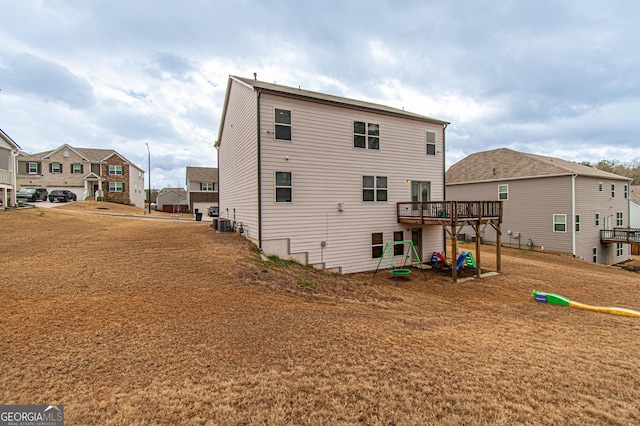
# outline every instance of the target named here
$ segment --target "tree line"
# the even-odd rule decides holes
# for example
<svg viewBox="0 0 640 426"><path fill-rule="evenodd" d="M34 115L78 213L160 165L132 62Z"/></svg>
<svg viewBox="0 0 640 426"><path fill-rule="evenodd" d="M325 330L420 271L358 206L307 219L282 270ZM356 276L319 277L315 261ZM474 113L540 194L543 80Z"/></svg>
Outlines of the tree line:
<svg viewBox="0 0 640 426"><path fill-rule="evenodd" d="M581 163L581 164L601 170L609 172L632 179L631 185L640 185L640 158L635 158L627 162L621 162L617 160L602 160L595 164L586 161Z"/></svg>

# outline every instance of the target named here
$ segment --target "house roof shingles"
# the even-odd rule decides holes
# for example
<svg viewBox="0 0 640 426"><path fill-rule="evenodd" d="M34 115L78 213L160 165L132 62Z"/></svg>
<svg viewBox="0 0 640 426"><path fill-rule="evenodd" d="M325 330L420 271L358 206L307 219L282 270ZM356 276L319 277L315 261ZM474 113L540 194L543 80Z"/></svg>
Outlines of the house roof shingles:
<svg viewBox="0 0 640 426"><path fill-rule="evenodd" d="M188 182L218 182L218 169L216 168L187 166L186 171L186 177Z"/></svg>
<svg viewBox="0 0 640 426"><path fill-rule="evenodd" d="M446 174L446 181L447 185L482 182L571 175L587 176L607 179L626 180L631 180L625 177L580 164L571 162L557 158L520 152L505 148L492 150L471 154L450 167Z"/></svg>
<svg viewBox="0 0 640 426"><path fill-rule="evenodd" d="M379 104L332 95L291 87L279 85L242 77L232 76L230 78L240 81L249 86L270 92L321 102L341 105L355 108L375 111L439 124L449 124L449 122L422 115L417 114Z"/></svg>
<svg viewBox="0 0 640 426"><path fill-rule="evenodd" d="M103 161L108 157L112 155L117 155L123 159L126 162L141 170L140 168L113 149L76 148L66 144L53 150L45 151L33 154L29 154L25 152L20 152L20 160L33 161L40 161L48 156L64 147L67 147L77 153L89 162L95 163L99 163Z"/></svg>

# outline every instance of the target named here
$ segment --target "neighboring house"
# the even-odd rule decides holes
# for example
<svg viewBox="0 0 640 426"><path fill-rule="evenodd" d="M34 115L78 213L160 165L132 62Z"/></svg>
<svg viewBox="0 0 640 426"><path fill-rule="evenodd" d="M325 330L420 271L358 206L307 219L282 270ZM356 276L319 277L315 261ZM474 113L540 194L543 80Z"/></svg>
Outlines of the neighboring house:
<svg viewBox="0 0 640 426"><path fill-rule="evenodd" d="M156 210L157 210L169 213L185 213L189 208L187 197L187 192L182 188L163 188L158 193L156 200Z"/></svg>
<svg viewBox="0 0 640 426"><path fill-rule="evenodd" d="M113 201L143 207L145 198L144 187L144 171L114 150L104 149L76 148L65 144L54 150L33 154L21 153L18 157L18 171L17 182L19 187L45 187L50 191L56 189L65 189L73 191L79 200L96 197L100 197L108 201Z"/></svg>
<svg viewBox="0 0 640 426"><path fill-rule="evenodd" d="M631 185L631 200L630 223L630 228L640 229L640 185Z"/></svg>
<svg viewBox="0 0 640 426"><path fill-rule="evenodd" d="M446 175L446 200L461 200L490 199L503 201L503 211L502 242L514 247L535 249L570 254L582 259L604 264L615 264L630 259L629 244L609 238L608 234L600 231L628 227L630 218L630 179L583 165L555 158L519 152L504 148L472 154L450 167ZM483 237L485 242L496 242L496 233L488 228Z"/></svg>
<svg viewBox="0 0 640 426"><path fill-rule="evenodd" d="M386 243L396 240L413 240L423 261L428 262L432 252L445 249L444 230L439 224L404 223L399 216L399 202L444 200L444 162L446 122L381 105L237 77L229 77L216 147L219 151L220 217L227 219L266 254L295 259L304 264L337 272L347 273L376 270ZM396 252L401 257L401 245Z"/></svg>
<svg viewBox="0 0 640 426"><path fill-rule="evenodd" d="M189 209L196 214L198 212L206 215L209 207L213 206L218 208L218 168L194 167L188 166L186 169L186 182L187 188Z"/></svg>
<svg viewBox="0 0 640 426"><path fill-rule="evenodd" d="M5 132L0 129L0 209L16 205L16 194L17 190L16 173L16 158L20 150L19 145L8 136Z"/></svg>

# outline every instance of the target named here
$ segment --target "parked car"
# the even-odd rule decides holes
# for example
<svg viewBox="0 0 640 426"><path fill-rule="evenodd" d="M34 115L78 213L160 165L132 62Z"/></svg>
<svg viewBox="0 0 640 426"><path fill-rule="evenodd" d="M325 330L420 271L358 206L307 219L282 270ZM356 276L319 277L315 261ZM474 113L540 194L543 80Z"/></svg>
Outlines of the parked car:
<svg viewBox="0 0 640 426"><path fill-rule="evenodd" d="M49 195L49 202L53 202L57 201L62 202L76 201L77 197L76 194L71 191L67 190L53 190Z"/></svg>
<svg viewBox="0 0 640 426"><path fill-rule="evenodd" d="M214 206L210 206L208 209L208 216L213 217L218 217L219 215L219 211L218 207Z"/></svg>
<svg viewBox="0 0 640 426"><path fill-rule="evenodd" d="M34 202L39 200L42 201L46 201L48 197L48 193L47 189L43 188L21 188L16 194L17 199L21 201L32 201Z"/></svg>

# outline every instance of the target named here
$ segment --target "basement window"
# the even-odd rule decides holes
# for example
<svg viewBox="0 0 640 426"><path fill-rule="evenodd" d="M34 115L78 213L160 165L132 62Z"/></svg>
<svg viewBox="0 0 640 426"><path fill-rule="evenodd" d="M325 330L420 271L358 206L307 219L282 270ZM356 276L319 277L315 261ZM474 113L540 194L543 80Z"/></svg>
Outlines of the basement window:
<svg viewBox="0 0 640 426"><path fill-rule="evenodd" d="M372 258L381 258L383 253L383 233L372 233L371 239L372 247Z"/></svg>

